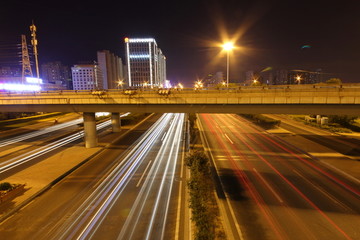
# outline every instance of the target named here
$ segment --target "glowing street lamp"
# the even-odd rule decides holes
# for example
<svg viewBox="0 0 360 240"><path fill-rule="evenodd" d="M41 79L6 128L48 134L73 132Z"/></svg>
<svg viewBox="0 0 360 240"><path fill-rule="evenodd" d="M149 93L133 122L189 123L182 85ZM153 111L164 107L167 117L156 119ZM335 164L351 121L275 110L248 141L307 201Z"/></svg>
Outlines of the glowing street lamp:
<svg viewBox="0 0 360 240"><path fill-rule="evenodd" d="M199 80L195 82L195 89L198 89L203 88L203 83Z"/></svg>
<svg viewBox="0 0 360 240"><path fill-rule="evenodd" d="M295 77L296 81L296 82L298 82L299 85L301 82L301 77L302 76L298 75Z"/></svg>
<svg viewBox="0 0 360 240"><path fill-rule="evenodd" d="M120 85L122 90L123 88L124 81L122 80L120 80L116 83L119 85L117 85L119 89L119 87Z"/></svg>
<svg viewBox="0 0 360 240"><path fill-rule="evenodd" d="M227 53L227 80L226 84L227 82L227 87L229 87L229 55L230 51L234 48L234 46L232 42L228 42L224 44L223 45L223 51L224 49Z"/></svg>

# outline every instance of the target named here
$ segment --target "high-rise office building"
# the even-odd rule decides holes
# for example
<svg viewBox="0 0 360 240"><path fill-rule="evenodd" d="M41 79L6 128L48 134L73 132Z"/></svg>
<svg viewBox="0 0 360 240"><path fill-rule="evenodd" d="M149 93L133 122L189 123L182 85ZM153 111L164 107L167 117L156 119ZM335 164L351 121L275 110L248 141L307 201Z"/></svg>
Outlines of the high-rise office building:
<svg viewBox="0 0 360 240"><path fill-rule="evenodd" d="M124 67L121 58L115 55L107 50L97 51L97 58L98 64L103 74L103 88L106 89L116 89L118 86L118 82L120 81L124 81L125 77L124 72Z"/></svg>
<svg viewBox="0 0 360 240"><path fill-rule="evenodd" d="M80 65L76 65L71 68L72 69L73 89L76 90L90 90L103 89L103 79L101 70L97 64L82 64Z"/></svg>
<svg viewBox="0 0 360 240"><path fill-rule="evenodd" d="M130 87L141 87L145 86L156 87L164 86L166 78L166 58L163 54L160 48L158 48L157 44L154 38L125 38L126 59L127 65L127 82Z"/></svg>

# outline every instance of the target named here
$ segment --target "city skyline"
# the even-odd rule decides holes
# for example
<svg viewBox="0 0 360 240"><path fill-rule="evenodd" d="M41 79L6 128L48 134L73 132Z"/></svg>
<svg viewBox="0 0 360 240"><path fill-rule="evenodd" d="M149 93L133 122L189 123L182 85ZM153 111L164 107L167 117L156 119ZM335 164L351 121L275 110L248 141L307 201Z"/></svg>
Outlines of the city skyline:
<svg viewBox="0 0 360 240"><path fill-rule="evenodd" d="M124 37L154 37L167 56L167 77L174 83L181 82L190 83L210 72L226 71L226 59L219 46L222 41L236 39L235 44L239 47L231 54L230 73L230 81L238 80L247 70L259 70L269 67L275 68L317 70L339 77L345 82L359 82L357 67L360 63L360 58L357 53L360 49L357 43L360 39L359 26L360 22L357 14L360 4L352 1L347 4L332 4L324 1L293 3L282 1L253 2L247 1L240 2L228 0L229 1L207 1L168 3L159 1L155 3L143 3L141 9L131 3L125 3L117 8L111 8L107 2L95 7L82 2L71 3L66 1L54 8L48 3L37 2L32 4L21 1L2 3L0 22L4 37L25 34L30 36L29 27L33 19L38 29L37 34L39 42L38 48L40 64L59 60L71 66L79 62L96 60L96 53L100 50L109 50L124 59L125 53L123 42Z"/></svg>

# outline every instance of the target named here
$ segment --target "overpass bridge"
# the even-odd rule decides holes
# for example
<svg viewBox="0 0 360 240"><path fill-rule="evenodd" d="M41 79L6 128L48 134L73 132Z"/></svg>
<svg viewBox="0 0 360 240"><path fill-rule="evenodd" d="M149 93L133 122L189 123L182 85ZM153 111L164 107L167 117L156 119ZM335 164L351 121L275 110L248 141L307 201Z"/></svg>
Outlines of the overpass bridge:
<svg viewBox="0 0 360 240"><path fill-rule="evenodd" d="M201 113L229 113L252 114L309 114L332 115L360 115L360 84L349 84L335 85L317 84L315 85L282 85L254 86L232 88L214 89L142 89L78 91L74 90L19 93L4 92L0 94L0 111L6 112L83 112L84 118L85 142L87 147L97 146L95 122L95 112L112 112L113 131L119 131L120 127L119 112L133 112L164 113L168 112Z"/></svg>

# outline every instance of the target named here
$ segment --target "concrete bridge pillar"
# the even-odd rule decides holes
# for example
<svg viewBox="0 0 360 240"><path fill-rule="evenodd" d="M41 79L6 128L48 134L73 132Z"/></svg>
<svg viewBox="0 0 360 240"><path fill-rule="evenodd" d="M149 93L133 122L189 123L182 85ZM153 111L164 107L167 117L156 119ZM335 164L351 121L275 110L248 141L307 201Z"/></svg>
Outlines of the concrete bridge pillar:
<svg viewBox="0 0 360 240"><path fill-rule="evenodd" d="M120 113L114 113L114 111L111 115L112 131L115 132L120 132L121 130L121 124L120 117Z"/></svg>
<svg viewBox="0 0 360 240"><path fill-rule="evenodd" d="M92 148L97 146L97 135L96 128L95 113L93 112L85 112L83 113L84 125L85 144L86 149L87 148Z"/></svg>

